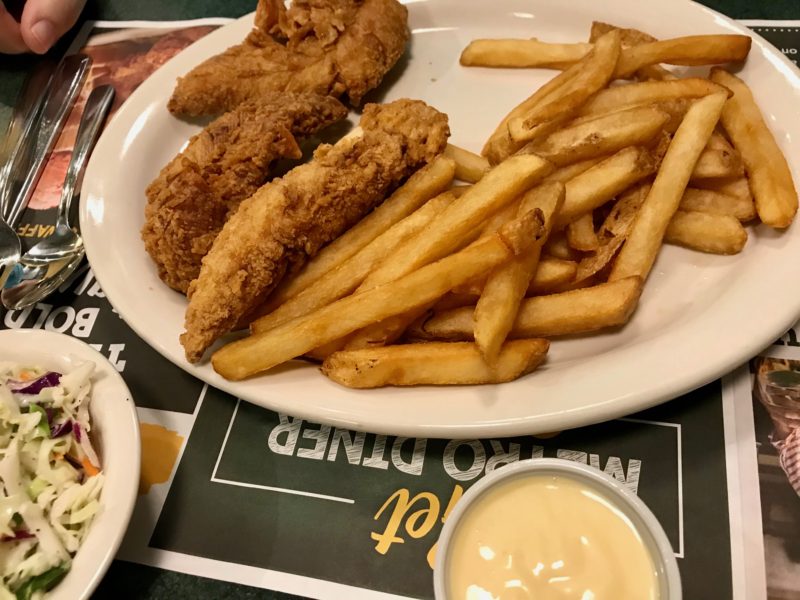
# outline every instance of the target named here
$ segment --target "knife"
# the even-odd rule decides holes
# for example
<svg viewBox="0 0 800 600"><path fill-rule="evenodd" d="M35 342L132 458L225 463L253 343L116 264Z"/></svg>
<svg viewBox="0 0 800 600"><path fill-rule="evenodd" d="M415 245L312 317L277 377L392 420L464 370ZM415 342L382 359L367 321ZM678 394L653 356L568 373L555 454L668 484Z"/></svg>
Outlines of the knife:
<svg viewBox="0 0 800 600"><path fill-rule="evenodd" d="M16 229L44 168L48 157L56 142L72 106L84 83L91 61L87 55L75 54L64 58L54 72L38 119L34 119L30 135L20 137L21 146L15 154L14 161L10 168L8 185L15 185L8 201L10 208L7 221L12 228Z"/></svg>
<svg viewBox="0 0 800 600"><path fill-rule="evenodd" d="M44 58L26 77L13 110L12 116L8 123L0 150L0 216L7 217L9 210L8 201L11 196L10 186L8 185L11 168L15 161L17 153L23 149L23 140L30 132L43 104L53 74L55 63L50 59Z"/></svg>

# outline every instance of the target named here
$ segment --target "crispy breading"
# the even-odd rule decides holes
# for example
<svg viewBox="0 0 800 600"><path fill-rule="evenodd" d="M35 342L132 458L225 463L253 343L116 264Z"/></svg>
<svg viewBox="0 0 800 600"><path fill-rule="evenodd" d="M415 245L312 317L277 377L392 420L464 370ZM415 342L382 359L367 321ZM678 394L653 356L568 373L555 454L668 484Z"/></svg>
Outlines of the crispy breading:
<svg viewBox="0 0 800 600"><path fill-rule="evenodd" d="M333 145L320 146L311 162L297 167L281 178L268 183L242 203L238 211L229 219L203 262L199 277L190 286L184 334L180 337L189 361L196 362L216 339L233 329L241 317L260 304L285 274L298 268L324 245L340 235L376 206L409 175L443 151L449 134L446 116L420 101L401 100L385 105L366 105L359 134L350 136Z"/></svg>
<svg viewBox="0 0 800 600"><path fill-rule="evenodd" d="M307 136L346 116L347 111L336 99L312 94L273 93L256 101L249 101L217 119L190 140L186 148L165 167L146 190L148 200L142 234L146 249L157 265L161 279L173 289L186 293L190 282L199 274L201 262L230 214L238 208L240 202L248 197L267 181L271 167L276 160L282 158L300 159L301 155L295 136Z"/></svg>
<svg viewBox="0 0 800 600"><path fill-rule="evenodd" d="M310 91L325 95L341 96L347 94L351 102L358 105L365 94L376 86L402 55L409 37L407 22L407 9L396 0L296 0L288 10L277 0L259 0L255 27L243 43L207 60L179 79L168 106L173 114L194 116L220 113L231 109L241 102L274 91Z"/></svg>

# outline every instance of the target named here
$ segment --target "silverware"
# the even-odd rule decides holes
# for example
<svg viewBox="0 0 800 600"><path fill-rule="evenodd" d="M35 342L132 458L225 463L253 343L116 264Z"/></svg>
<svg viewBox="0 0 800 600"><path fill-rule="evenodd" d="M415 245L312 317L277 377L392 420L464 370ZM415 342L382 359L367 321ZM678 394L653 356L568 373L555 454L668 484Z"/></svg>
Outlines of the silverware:
<svg viewBox="0 0 800 600"><path fill-rule="evenodd" d="M17 226L44 168L47 159L57 140L76 97L82 88L91 60L88 56L76 54L65 57L56 69L45 101L42 108L40 128L36 137L30 164L21 172L17 170L11 174L22 177L18 193L8 216L8 224L13 227Z"/></svg>
<svg viewBox="0 0 800 600"><path fill-rule="evenodd" d="M30 133L36 118L39 114L52 78L54 67L53 60L44 59L26 77L0 145L0 195L0 217L7 217L8 207L8 200L13 192L11 186L7 184L12 166L15 162L16 154L25 146L21 143Z"/></svg>
<svg viewBox="0 0 800 600"><path fill-rule="evenodd" d="M49 236L35 245L21 258L21 262L26 265L40 266L70 257L76 252L83 250L82 237L69 226L69 212L73 197L81 182L89 154L93 148L114 96L114 88L110 85L104 85L94 89L88 97L81 119L72 156L69 165L62 190L54 232Z"/></svg>
<svg viewBox="0 0 800 600"><path fill-rule="evenodd" d="M94 89L88 97L81 119L72 156L68 168L58 208L58 215L54 232L25 253L11 272L0 293L0 300L6 308L16 310L34 304L49 294L65 281L79 264L84 255L84 248L81 236L69 226L69 216L72 199L79 191L88 157L96 141L113 99L114 89L109 84Z"/></svg>
<svg viewBox="0 0 800 600"><path fill-rule="evenodd" d="M26 121L15 147L9 157L9 164L4 169L2 194L7 196L2 202L7 205L6 219L0 217L0 281L7 266L17 262L21 254L21 242L15 230L45 165L45 160L52 149L62 128L71 107L84 81L90 62L89 57L82 55L72 55L65 58L58 66L51 79L39 111L33 113L34 117Z"/></svg>

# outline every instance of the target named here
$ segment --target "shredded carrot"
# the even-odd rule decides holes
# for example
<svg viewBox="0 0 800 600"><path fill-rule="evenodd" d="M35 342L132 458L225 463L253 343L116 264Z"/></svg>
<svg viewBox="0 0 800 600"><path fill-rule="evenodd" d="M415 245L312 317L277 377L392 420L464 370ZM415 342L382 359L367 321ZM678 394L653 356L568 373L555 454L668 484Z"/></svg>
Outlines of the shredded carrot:
<svg viewBox="0 0 800 600"><path fill-rule="evenodd" d="M34 373L31 371L24 370L26 371L21 371L20 376L20 380L24 382L29 381L34 378Z"/></svg>
<svg viewBox="0 0 800 600"><path fill-rule="evenodd" d="M85 457L81 459L81 463L87 475L91 477L96 475L100 473L100 470L91 463L86 457Z"/></svg>

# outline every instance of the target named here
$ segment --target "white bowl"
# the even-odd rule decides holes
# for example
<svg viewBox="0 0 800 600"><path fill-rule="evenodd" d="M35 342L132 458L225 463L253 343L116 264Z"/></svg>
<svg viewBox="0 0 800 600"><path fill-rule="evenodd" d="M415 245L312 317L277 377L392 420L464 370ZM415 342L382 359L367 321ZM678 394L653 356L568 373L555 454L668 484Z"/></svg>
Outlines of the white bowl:
<svg viewBox="0 0 800 600"><path fill-rule="evenodd" d="M646 505L634 494L613 478L598 470L581 463L562 459L547 459L524 459L494 471L470 488L459 501L448 518L440 534L434 569L434 590L436 600L447 600L446 592L448 577L447 567L450 543L464 515L478 498L498 485L515 478L521 478L530 475L557 475L579 481L598 490L616 505L632 522L641 536L652 558L658 572L660 600L681 600L682 594L680 575L672 547L661 525Z"/></svg>
<svg viewBox="0 0 800 600"><path fill-rule="evenodd" d="M72 600L88 598L99 583L114 557L125 533L137 496L140 468L140 432L135 407L130 392L119 373L100 353L77 339L61 334L39 330L0 330L0 360L42 366L48 369L63 372L72 370L77 362L91 360L96 366L92 379L90 412L92 419L92 442L100 457L105 480L100 499L101 509L73 560L72 566L65 578L47 595L50 600Z"/></svg>

